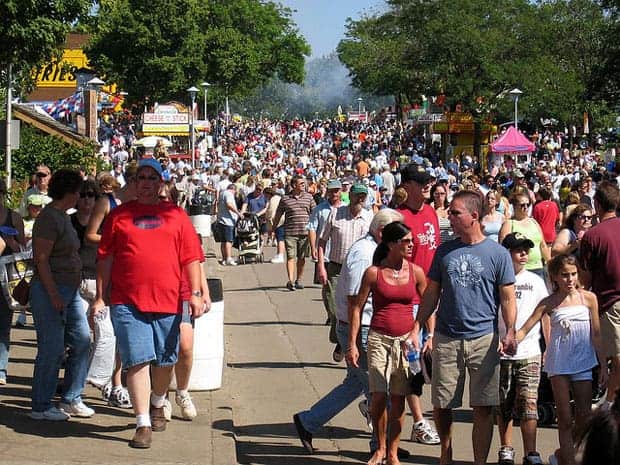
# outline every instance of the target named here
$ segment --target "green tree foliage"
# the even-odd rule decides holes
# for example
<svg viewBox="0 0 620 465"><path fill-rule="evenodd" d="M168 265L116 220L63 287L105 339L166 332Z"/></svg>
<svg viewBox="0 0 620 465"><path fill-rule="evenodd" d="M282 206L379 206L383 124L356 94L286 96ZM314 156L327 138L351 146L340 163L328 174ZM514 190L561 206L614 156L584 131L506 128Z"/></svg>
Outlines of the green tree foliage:
<svg viewBox="0 0 620 465"><path fill-rule="evenodd" d="M27 126L22 126L20 138L20 149L12 151L12 173L15 180L28 180L38 164L45 164L53 171L63 167L71 167L75 168L82 166L91 170L97 167L98 160L94 143L85 147L80 147L67 143L59 138L44 134L34 128ZM1 165L5 166L4 154L2 154Z"/></svg>
<svg viewBox="0 0 620 465"><path fill-rule="evenodd" d="M606 6L595 0L550 0L535 2L524 0L462 0L458 2L443 0L388 0L388 10L380 14L348 22L346 38L338 45L339 57L348 68L356 85L365 90L381 93L386 90L411 101L419 100L421 95L445 94L447 103L452 109L457 104L480 120L490 116L502 121L510 120L512 104L506 92L515 87L525 91L519 103L520 112L532 120L553 117L565 124L573 124L585 110L601 112L601 102L617 100L618 74L611 72L618 63L618 40L612 31L618 32L618 1L608 1Z"/></svg>
<svg viewBox="0 0 620 465"><path fill-rule="evenodd" d="M18 79L18 87L27 88L33 84L30 75L33 69L57 56L60 48L65 40L66 34L74 22L87 13L91 2L87 0L2 0L0 4L0 63L0 68L5 69L9 64L13 64L13 73Z"/></svg>
<svg viewBox="0 0 620 465"><path fill-rule="evenodd" d="M304 57L310 53L309 47L295 27L288 10L275 3L255 0L101 0L97 17L94 22L92 40L86 51L92 66L129 93L130 99L140 101L148 96L152 102L175 98L182 101L187 101L186 89L205 80L213 84L209 92L209 99L217 100L228 90L230 96L244 96L276 74L286 82L302 82Z"/></svg>

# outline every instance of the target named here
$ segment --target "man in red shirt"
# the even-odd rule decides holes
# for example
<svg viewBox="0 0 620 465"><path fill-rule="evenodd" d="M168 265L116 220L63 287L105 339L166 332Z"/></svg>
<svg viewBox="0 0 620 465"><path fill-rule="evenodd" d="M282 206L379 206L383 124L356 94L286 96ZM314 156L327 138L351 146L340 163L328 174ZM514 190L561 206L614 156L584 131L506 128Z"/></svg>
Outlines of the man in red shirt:
<svg viewBox="0 0 620 465"><path fill-rule="evenodd" d="M538 222L542 230L544 239L548 246L554 242L557 234L556 228L560 221L560 214L558 206L552 199L552 193L546 188L541 188L536 194L541 200L534 205L532 213L532 217Z"/></svg>
<svg viewBox="0 0 620 465"><path fill-rule="evenodd" d="M598 186L594 196L594 204L600 223L586 232L581 240L580 251L581 265L585 271L584 284L586 290L590 284L597 297L599 308L601 339L605 356L611 358L612 364L607 389L607 399L602 408L609 409L620 386L620 241L618 237L620 230L620 219L616 214L616 210L620 204L620 190L612 183L605 181Z"/></svg>
<svg viewBox="0 0 620 465"><path fill-rule="evenodd" d="M105 222L98 251L96 298L91 307L93 318L104 308L104 299L109 302L112 320L123 365L127 370L127 385L136 416L136 432L129 445L135 448L150 448L152 431L165 431L166 423L163 408L174 364L177 362L181 316L179 309L181 283L185 271L191 290L189 301L191 315L196 318L205 312L205 302L201 293L200 262L202 252L194 229L185 212L174 204L160 201L158 195L163 183L161 166L155 159L142 159L139 164L137 175L137 200L125 203L113 210ZM152 393L151 386L150 368L152 368Z"/></svg>
<svg viewBox="0 0 620 465"><path fill-rule="evenodd" d="M401 170L401 185L407 192L407 201L396 210L404 216L404 223L411 229L413 241L412 255L409 260L423 269L425 275L428 274L435 252L440 244L438 217L434 209L426 202L430 197L430 192L432 185L432 176L420 165L410 163ZM414 419L414 427L411 436L412 440L426 444L439 444L439 437L433 427L424 419L419 396L421 396L424 377L420 374L414 378L413 394L406 397ZM433 332L435 323L434 316L428 319L425 337L426 341L422 351L427 351L432 345ZM415 296L414 301L414 319L416 315L421 296Z"/></svg>

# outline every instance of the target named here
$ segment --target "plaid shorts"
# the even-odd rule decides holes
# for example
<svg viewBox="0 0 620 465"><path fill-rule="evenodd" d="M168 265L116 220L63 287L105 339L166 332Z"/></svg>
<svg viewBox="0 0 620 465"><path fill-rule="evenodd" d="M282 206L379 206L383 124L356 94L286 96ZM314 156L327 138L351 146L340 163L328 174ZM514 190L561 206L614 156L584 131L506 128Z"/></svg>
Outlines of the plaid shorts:
<svg viewBox="0 0 620 465"><path fill-rule="evenodd" d="M541 371L541 356L536 356L531 358L519 360L500 360L500 404L498 408L498 412L505 421L512 419L515 412L517 417L522 420L538 419L537 403L538 395L538 389Z"/></svg>

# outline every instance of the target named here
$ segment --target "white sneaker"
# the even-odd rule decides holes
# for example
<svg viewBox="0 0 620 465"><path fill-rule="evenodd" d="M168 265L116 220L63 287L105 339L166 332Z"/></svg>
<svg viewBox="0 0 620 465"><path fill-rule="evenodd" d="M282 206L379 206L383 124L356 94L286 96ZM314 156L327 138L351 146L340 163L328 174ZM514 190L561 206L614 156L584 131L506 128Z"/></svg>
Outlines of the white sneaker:
<svg viewBox="0 0 620 465"><path fill-rule="evenodd" d="M417 442L428 445L436 445L440 443L440 440L438 434L431 424L425 419L419 422L414 424L412 429L411 438L411 442Z"/></svg>
<svg viewBox="0 0 620 465"><path fill-rule="evenodd" d="M362 415L365 419L368 428L370 432L373 432L373 428L372 419L368 406L367 402L368 401L364 400L359 402L358 407L359 410Z"/></svg>
<svg viewBox="0 0 620 465"><path fill-rule="evenodd" d="M170 422L172 418L172 407L170 401L166 398L164 401L163 410L164 416L167 422Z"/></svg>
<svg viewBox="0 0 620 465"><path fill-rule="evenodd" d="M60 421L67 421L71 416L55 407L51 407L47 410L42 412L32 411L29 415L29 417L35 420Z"/></svg>
<svg viewBox="0 0 620 465"><path fill-rule="evenodd" d="M270 264L271 263L275 264L284 263L284 258L281 254L277 254L275 257L270 260Z"/></svg>
<svg viewBox="0 0 620 465"><path fill-rule="evenodd" d="M59 409L65 413L71 416L83 418L88 418L93 416L95 412L93 409L87 406L81 401L74 402L70 404L64 403L59 403Z"/></svg>
<svg viewBox="0 0 620 465"><path fill-rule="evenodd" d="M175 397L176 404L181 408L181 412L183 419L192 421L191 420L197 416L197 411L195 407L189 394L186 394L182 396L177 393Z"/></svg>
<svg viewBox="0 0 620 465"><path fill-rule="evenodd" d="M230 258L226 260L225 264L228 266L236 266L239 264L234 259Z"/></svg>

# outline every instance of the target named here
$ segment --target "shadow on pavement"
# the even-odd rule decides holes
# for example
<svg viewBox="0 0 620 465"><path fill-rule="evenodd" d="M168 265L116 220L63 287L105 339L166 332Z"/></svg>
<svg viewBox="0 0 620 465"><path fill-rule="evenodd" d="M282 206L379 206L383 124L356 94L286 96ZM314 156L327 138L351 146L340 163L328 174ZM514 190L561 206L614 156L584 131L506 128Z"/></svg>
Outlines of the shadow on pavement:
<svg viewBox="0 0 620 465"><path fill-rule="evenodd" d="M306 322L300 321L262 321L258 322L229 322L225 323L225 326L254 326L277 325L286 325L309 326L327 326L321 323Z"/></svg>
<svg viewBox="0 0 620 465"><path fill-rule="evenodd" d="M228 367L233 368L244 368L248 369L259 368L267 368L282 369L299 368L310 367L336 369L341 369L344 367L331 362L319 362L315 363L303 362L244 362L240 363L228 363Z"/></svg>

